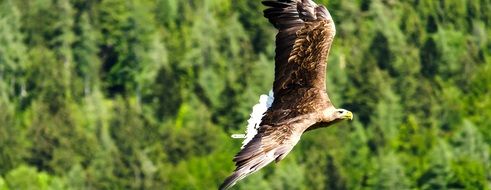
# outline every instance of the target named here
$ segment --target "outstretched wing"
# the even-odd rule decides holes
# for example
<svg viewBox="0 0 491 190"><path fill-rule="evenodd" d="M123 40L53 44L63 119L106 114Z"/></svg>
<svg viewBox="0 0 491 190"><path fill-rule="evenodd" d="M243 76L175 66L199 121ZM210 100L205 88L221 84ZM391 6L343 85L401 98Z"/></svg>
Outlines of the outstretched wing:
<svg viewBox="0 0 491 190"><path fill-rule="evenodd" d="M335 34L335 25L329 12L324 6L315 4L312 0L276 0L274 1L263 1L263 4L269 7L264 11L264 15L278 30L276 37L275 78L273 86L273 91L276 99L286 96L295 96L300 88L316 88L325 93L326 60Z"/></svg>
<svg viewBox="0 0 491 190"><path fill-rule="evenodd" d="M259 170L273 161L278 161L284 158L293 148L300 138L301 132L293 130L297 128L293 125L305 125L305 123L297 122L290 123L279 126L269 126L265 125L260 128L258 132L250 142L235 156L233 160L236 164L236 169L222 184L219 189L227 189L232 186L238 181Z"/></svg>

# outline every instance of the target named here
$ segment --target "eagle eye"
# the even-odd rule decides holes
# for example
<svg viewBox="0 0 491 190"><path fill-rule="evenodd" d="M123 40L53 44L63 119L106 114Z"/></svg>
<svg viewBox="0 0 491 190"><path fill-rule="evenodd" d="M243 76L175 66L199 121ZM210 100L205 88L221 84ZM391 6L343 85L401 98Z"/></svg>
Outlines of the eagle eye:
<svg viewBox="0 0 491 190"><path fill-rule="evenodd" d="M341 114L345 111L342 110L339 110L338 113Z"/></svg>

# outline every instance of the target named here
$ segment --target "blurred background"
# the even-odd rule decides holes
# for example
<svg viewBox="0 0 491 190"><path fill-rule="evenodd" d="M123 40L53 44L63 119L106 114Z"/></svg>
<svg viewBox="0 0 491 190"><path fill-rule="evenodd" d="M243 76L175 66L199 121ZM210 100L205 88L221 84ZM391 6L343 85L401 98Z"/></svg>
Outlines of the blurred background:
<svg viewBox="0 0 491 190"><path fill-rule="evenodd" d="M0 0L0 190L36 189L215 189L234 168L232 158L241 147L241 140L229 138L232 133L243 133L252 107L272 87L274 64L274 36L276 31L262 16L263 7L258 0ZM234 189L487 189L491 186L491 0L354 0L316 0L328 7L336 23L337 35L331 50L327 75L329 94L336 106L351 110L355 115L354 121L307 133L286 159L241 181Z"/></svg>

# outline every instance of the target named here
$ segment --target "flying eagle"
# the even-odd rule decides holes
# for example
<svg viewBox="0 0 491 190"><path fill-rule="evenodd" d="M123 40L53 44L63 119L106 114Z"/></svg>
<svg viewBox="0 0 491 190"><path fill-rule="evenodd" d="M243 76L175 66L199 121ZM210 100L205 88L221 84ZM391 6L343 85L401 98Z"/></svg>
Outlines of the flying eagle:
<svg viewBox="0 0 491 190"><path fill-rule="evenodd" d="M329 12L324 6L318 5L311 0L263 0L263 4L268 7L264 12L264 16L269 20L278 31L276 38L275 77L273 85L273 91L269 97L261 97L260 104L255 106L249 124L258 130L251 136L248 131L249 138L244 141L244 145L240 151L234 158L236 169L221 185L219 189L228 189L238 181L266 166L273 161L277 162L283 159L297 143L304 132L322 127L326 127L343 120L352 119L353 115L350 111L335 108L327 95L325 79L328 54L335 35L335 25ZM254 124L256 121L259 125Z"/></svg>

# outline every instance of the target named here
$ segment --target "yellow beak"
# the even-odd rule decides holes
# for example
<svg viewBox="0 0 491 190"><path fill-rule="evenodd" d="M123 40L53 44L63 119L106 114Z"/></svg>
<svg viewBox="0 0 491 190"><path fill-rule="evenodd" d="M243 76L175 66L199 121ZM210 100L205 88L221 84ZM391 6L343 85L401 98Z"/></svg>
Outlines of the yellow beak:
<svg viewBox="0 0 491 190"><path fill-rule="evenodd" d="M353 120L351 119L353 119L353 115L352 112L348 111L347 112L343 117L345 119Z"/></svg>

